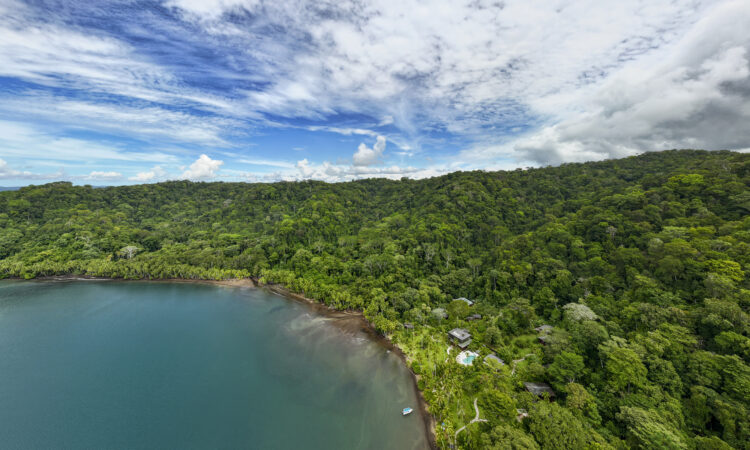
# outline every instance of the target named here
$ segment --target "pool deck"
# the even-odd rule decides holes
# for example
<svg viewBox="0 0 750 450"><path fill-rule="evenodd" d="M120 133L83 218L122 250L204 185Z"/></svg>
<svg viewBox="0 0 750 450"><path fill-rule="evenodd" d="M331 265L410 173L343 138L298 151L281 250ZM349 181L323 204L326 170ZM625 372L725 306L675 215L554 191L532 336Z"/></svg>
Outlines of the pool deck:
<svg viewBox="0 0 750 450"><path fill-rule="evenodd" d="M466 366L470 366L473 364L473 360L480 355L475 352L466 350L459 353L456 358L457 363ZM472 358L467 362L465 360L470 357Z"/></svg>

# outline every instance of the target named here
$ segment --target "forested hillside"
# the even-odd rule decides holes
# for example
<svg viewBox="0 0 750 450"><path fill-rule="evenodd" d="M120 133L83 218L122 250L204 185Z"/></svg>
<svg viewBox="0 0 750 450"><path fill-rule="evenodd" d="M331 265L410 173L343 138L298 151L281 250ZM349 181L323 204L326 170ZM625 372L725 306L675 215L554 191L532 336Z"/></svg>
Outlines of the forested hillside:
<svg viewBox="0 0 750 450"><path fill-rule="evenodd" d="M148 185L96 188L57 183L0 193L0 277L31 277L64 274L133 278L230 278L256 276L342 309L361 309L376 328L405 350L435 419L439 446L455 443L463 448L750 448L750 250L750 155L729 152L667 151L619 160L505 172L463 172L425 180L369 180L332 184L312 181L268 184L171 182ZM446 352L448 329L466 327L475 339L469 348L480 354L472 366L462 367ZM538 400L521 384L528 381L548 383L555 391L555 401ZM474 398L484 420L455 433L475 417ZM503 365L483 360L491 352L503 360ZM470 307L456 297L468 297L477 303ZM552 330L539 332L533 328L550 324Z"/></svg>

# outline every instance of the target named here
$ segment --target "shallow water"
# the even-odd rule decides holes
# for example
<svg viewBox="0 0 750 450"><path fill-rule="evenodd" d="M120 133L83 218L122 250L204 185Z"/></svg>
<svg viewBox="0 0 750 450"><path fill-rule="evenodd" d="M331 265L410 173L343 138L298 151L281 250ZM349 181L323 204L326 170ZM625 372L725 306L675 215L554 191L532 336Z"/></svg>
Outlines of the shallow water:
<svg viewBox="0 0 750 450"><path fill-rule="evenodd" d="M341 328L307 306L261 290L196 284L99 281L32 282L0 281L0 448L110 448L409 449L427 448L423 422L417 413L403 418L401 411L405 406L417 407L417 399L409 373L400 360L362 332Z"/></svg>

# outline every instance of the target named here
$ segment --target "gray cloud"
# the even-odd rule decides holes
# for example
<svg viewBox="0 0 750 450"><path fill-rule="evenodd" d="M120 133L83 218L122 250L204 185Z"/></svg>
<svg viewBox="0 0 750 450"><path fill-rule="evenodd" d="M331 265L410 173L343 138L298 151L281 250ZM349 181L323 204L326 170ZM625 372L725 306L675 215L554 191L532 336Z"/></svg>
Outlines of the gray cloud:
<svg viewBox="0 0 750 450"><path fill-rule="evenodd" d="M511 145L521 158L543 164L620 157L644 151L654 151L672 148L745 149L750 142L750 64L750 37L744 30L745 24L750 23L750 8L740 2L724 4L698 23L660 59L625 68L594 89L581 92L578 105L582 111L515 142Z"/></svg>
<svg viewBox="0 0 750 450"><path fill-rule="evenodd" d="M611 71L599 80L570 89L528 100L527 104L533 110L547 117L545 125L530 130L522 136L498 141L484 139L460 153L460 159L486 167L497 161L511 161L520 166L553 164L621 157L648 151L655 151L673 148L741 149L750 147L750 94L750 36L746 31L746 24L750 22L750 6L745 2L735 1L714 4L676 40L651 50Z"/></svg>

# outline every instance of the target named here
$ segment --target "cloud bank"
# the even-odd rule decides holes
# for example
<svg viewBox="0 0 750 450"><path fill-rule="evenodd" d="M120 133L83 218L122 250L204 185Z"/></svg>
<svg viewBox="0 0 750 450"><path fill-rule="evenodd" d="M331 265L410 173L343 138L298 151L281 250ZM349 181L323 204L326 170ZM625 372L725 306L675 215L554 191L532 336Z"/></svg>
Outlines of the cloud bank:
<svg viewBox="0 0 750 450"><path fill-rule="evenodd" d="M671 148L750 149L750 33L750 3L741 0L601 1L389 0L320 2L247 0L169 0L155 3L136 0L115 4L75 1L24 2L1 0L0 9L0 156L12 167L25 167L3 175L7 179L30 180L54 170L82 178L94 173L121 173L121 182L149 182L172 178L210 179L259 178L319 177L330 181L355 176L413 176L462 169L513 167L601 159Z"/></svg>

